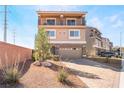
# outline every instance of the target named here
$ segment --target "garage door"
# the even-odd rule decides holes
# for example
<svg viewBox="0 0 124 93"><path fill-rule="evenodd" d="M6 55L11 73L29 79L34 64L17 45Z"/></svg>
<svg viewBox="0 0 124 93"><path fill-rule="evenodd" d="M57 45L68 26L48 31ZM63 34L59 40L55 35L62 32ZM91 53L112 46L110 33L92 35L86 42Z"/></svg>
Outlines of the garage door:
<svg viewBox="0 0 124 93"><path fill-rule="evenodd" d="M80 48L60 48L59 51L59 55L63 58L68 58L75 59L83 57L82 56L82 49Z"/></svg>

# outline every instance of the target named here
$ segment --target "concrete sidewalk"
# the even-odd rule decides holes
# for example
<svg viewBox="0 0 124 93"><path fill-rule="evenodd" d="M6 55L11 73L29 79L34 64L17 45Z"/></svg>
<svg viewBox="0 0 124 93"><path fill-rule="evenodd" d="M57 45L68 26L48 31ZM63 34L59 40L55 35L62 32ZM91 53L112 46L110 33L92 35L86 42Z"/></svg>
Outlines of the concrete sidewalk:
<svg viewBox="0 0 124 93"><path fill-rule="evenodd" d="M120 73L120 81L119 88L124 88L124 58L122 61L122 69Z"/></svg>

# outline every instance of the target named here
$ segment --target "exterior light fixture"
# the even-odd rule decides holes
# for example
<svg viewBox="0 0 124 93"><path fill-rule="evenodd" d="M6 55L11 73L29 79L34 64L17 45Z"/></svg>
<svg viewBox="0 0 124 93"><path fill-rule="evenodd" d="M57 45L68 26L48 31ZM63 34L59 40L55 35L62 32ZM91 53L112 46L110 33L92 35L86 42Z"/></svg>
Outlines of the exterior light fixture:
<svg viewBox="0 0 124 93"><path fill-rule="evenodd" d="M61 15L60 14L60 18L63 18L65 16Z"/></svg>

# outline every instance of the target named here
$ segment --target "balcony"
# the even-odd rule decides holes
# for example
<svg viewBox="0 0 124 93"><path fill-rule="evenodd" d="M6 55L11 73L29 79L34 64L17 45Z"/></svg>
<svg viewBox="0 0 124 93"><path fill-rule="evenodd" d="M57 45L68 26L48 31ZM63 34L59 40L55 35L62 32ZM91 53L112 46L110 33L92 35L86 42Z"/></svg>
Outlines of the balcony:
<svg viewBox="0 0 124 93"><path fill-rule="evenodd" d="M87 26L81 25L48 25L44 24L46 25L40 25L38 26L39 28L44 27L48 29L54 29L57 28L55 29L60 28L64 29L62 28L67 29L82 29L86 27Z"/></svg>
<svg viewBox="0 0 124 93"><path fill-rule="evenodd" d="M53 25L60 26L64 26L62 25L66 26L64 25L69 26L85 26L86 24L85 18L40 18L42 19L38 19L38 25L48 25L52 26L50 25L55 26Z"/></svg>

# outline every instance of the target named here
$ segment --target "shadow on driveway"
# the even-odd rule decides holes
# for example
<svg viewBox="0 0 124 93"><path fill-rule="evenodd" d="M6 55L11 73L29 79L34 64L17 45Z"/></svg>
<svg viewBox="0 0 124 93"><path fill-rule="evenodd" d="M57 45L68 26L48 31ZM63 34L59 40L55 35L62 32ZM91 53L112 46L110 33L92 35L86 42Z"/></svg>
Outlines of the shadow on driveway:
<svg viewBox="0 0 124 93"><path fill-rule="evenodd" d="M103 63L99 63L95 61L89 60L90 59L81 58L83 59L79 59L67 61L68 62L77 64L82 65L92 66L100 68L110 69L114 71L120 72L120 69L118 69L107 64Z"/></svg>
<svg viewBox="0 0 124 93"><path fill-rule="evenodd" d="M67 67L64 67L65 71L66 70L71 74L78 75L76 76L84 77L92 79L101 79L99 76L92 73L85 72L78 70ZM52 67L50 67L51 70L58 71L63 68L63 66L55 65L57 64L52 64Z"/></svg>

